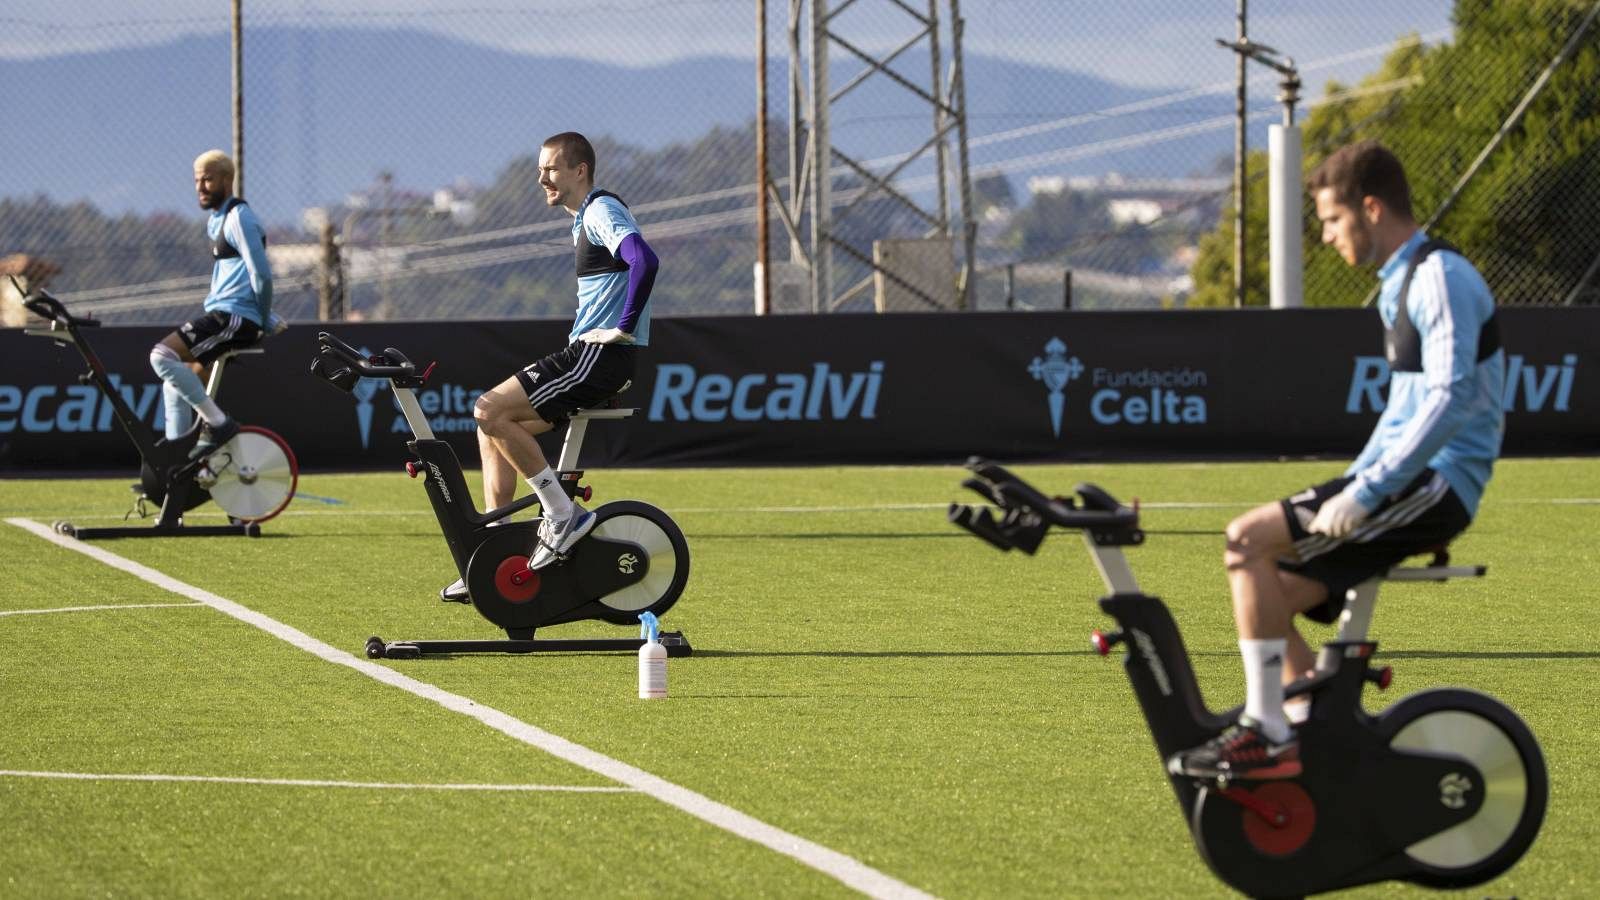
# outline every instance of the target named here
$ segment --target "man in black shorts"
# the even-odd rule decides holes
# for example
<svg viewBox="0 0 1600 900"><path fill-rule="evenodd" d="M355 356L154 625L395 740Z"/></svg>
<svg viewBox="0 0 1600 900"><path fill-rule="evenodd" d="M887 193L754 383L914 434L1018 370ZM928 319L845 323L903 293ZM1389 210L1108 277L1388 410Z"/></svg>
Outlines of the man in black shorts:
<svg viewBox="0 0 1600 900"><path fill-rule="evenodd" d="M1285 709L1283 687L1314 667L1312 652L1292 623L1296 613L1327 624L1337 617L1347 590L1411 557L1443 544L1465 529L1475 514L1502 444L1505 367L1492 295L1478 271L1454 249L1423 234L1412 217L1408 184L1401 163L1383 146L1369 140L1340 148L1318 167L1309 179L1324 237L1350 265L1378 264L1380 313L1391 374L1387 403L1367 444L1343 476L1245 513L1227 525L1225 558L1246 674L1246 704L1239 722L1211 742L1173 757L1171 770L1200 777L1287 778L1301 773L1298 742L1290 720L1302 721L1309 710L1304 702Z"/></svg>
<svg viewBox="0 0 1600 900"><path fill-rule="evenodd" d="M529 568L537 570L564 558L595 523L594 515L575 503L564 492L535 438L564 422L574 412L601 403L627 387L634 375L638 350L648 345L650 316L648 301L659 263L620 197L594 188L595 155L591 144L580 134L566 131L543 142L539 159L539 175L548 206L565 208L572 216L577 278L577 313L567 346L533 363L479 397L475 405L487 508L499 507L513 500L518 476L527 482L538 495L543 517L534 546L529 548ZM465 588L459 581L440 593L447 599L464 599Z"/></svg>
<svg viewBox="0 0 1600 900"><path fill-rule="evenodd" d="M200 208L212 211L206 226L214 260L210 288L200 316L184 324L151 348L150 360L153 370L162 379L166 437L173 441L188 432L194 410L205 421L191 456L196 459L210 454L236 436L240 427L207 394L202 379L212 363L228 350L258 344L271 322L272 279L262 227L250 207L233 196L234 164L221 150L212 150L200 155L194 162L195 188Z"/></svg>

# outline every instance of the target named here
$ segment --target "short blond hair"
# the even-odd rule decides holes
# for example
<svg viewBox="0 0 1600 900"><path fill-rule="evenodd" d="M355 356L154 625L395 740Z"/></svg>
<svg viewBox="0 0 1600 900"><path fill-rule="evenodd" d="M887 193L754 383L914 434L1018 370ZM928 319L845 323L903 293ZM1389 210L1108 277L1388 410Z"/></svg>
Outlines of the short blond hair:
<svg viewBox="0 0 1600 900"><path fill-rule="evenodd" d="M211 149L197 156L194 162L194 169L198 172L215 173L221 175L226 182L230 182L234 179L235 169L234 163L228 155L219 149Z"/></svg>

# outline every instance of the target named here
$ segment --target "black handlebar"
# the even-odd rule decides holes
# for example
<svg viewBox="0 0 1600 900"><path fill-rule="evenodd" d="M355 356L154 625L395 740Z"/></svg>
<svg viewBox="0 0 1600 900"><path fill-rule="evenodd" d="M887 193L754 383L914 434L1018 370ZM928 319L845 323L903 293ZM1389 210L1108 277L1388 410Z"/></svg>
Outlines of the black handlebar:
<svg viewBox="0 0 1600 900"><path fill-rule="evenodd" d="M400 351L391 347L379 354L367 355L329 333L319 332L319 351L311 366L312 373L343 391L349 393L360 378L367 377L391 380L398 387L418 388L424 385L433 368L432 364L419 374L415 365Z"/></svg>
<svg viewBox="0 0 1600 900"><path fill-rule="evenodd" d="M988 507L951 503L948 512L949 520L1002 550L1018 549L1030 554L1036 551L1050 526L1086 531L1097 544L1122 546L1143 543L1137 508L1125 506L1104 490L1093 484L1080 484L1075 487L1076 498L1049 498L1005 468L973 456L965 465L975 476L962 481L963 486L977 492L1003 511L1002 517L997 521Z"/></svg>
<svg viewBox="0 0 1600 900"><path fill-rule="evenodd" d="M42 318L64 326L78 327L97 326L101 324L97 319L75 316L68 312L62 302L45 292L41 291L23 299L23 304L26 308Z"/></svg>
<svg viewBox="0 0 1600 900"><path fill-rule="evenodd" d="M369 358L353 347L327 332L320 332L318 338L320 347L331 352L356 369L362 377L387 378L416 375L416 366L396 348L385 348L382 354L375 354Z"/></svg>

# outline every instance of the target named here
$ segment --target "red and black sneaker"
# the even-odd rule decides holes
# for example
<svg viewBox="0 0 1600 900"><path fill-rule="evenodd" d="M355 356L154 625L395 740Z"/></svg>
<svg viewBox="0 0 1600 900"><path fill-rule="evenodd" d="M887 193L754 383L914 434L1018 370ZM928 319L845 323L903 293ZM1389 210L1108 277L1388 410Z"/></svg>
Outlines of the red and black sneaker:
<svg viewBox="0 0 1600 900"><path fill-rule="evenodd" d="M1170 772L1198 778L1222 778L1252 780L1265 780L1293 778L1302 772L1298 740L1292 732L1286 742L1275 742L1262 732L1259 722L1242 715L1236 723L1203 745L1175 755L1169 765Z"/></svg>

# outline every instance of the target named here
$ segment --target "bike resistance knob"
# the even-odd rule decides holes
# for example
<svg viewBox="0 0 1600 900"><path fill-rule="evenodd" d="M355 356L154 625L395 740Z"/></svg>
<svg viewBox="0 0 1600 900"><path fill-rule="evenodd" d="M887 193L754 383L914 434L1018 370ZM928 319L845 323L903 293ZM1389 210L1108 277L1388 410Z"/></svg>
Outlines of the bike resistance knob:
<svg viewBox="0 0 1600 900"><path fill-rule="evenodd" d="M1096 628L1090 635L1090 643L1097 654L1103 656L1108 655L1112 648L1124 639L1124 635L1122 631L1103 632Z"/></svg>

